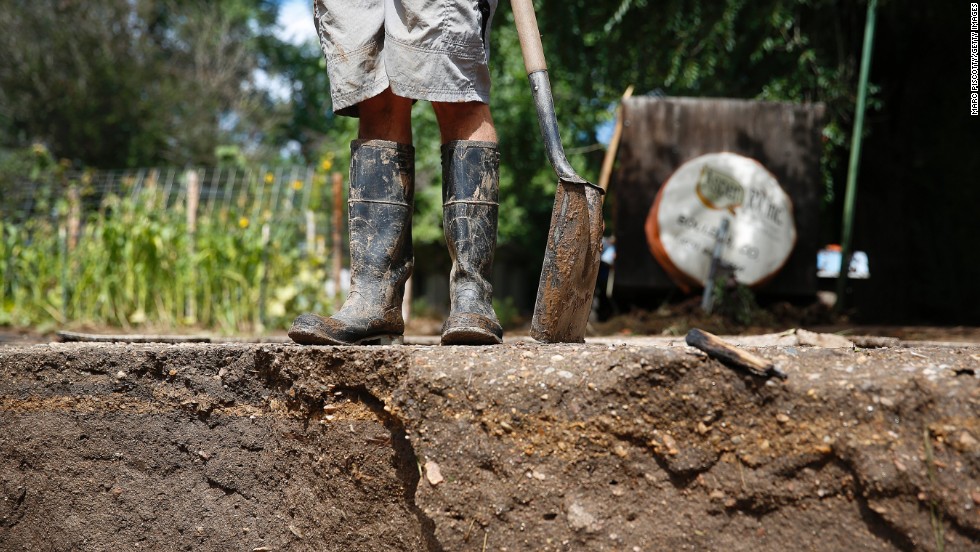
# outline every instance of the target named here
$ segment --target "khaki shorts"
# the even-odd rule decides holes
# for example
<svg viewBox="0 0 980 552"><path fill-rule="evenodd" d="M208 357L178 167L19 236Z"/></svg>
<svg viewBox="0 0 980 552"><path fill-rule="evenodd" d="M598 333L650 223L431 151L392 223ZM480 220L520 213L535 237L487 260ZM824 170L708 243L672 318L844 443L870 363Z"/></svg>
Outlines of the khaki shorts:
<svg viewBox="0 0 980 552"><path fill-rule="evenodd" d="M488 66L488 41L491 22L498 0L314 0L314 17L329 76L334 111L342 115L357 116L357 103L377 95L390 87L397 96L441 102L489 101L490 81Z"/></svg>

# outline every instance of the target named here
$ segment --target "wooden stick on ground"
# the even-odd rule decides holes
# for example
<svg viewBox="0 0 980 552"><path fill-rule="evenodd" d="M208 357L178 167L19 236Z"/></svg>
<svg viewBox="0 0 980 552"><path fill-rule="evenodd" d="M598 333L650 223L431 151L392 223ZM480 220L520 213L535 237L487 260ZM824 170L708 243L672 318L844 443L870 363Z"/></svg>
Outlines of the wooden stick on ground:
<svg viewBox="0 0 980 552"><path fill-rule="evenodd" d="M764 377L778 377L786 380L786 374L781 371L770 361L752 354L726 342L714 335L699 329L691 329L687 335L685 340L687 344L706 353L709 357L748 371L754 375Z"/></svg>
<svg viewBox="0 0 980 552"><path fill-rule="evenodd" d="M114 335L100 334L91 334L63 331L58 331L57 334L62 342L87 342L110 343L118 342L131 343L208 343L212 342L212 338L205 336L158 335L138 335L118 334Z"/></svg>

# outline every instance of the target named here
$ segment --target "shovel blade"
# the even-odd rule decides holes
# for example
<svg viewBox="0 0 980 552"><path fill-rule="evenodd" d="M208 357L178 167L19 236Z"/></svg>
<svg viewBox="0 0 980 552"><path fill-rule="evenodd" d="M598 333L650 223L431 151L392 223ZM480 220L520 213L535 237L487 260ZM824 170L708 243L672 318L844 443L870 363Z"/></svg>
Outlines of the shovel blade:
<svg viewBox="0 0 980 552"><path fill-rule="evenodd" d="M604 226L602 214L602 191L592 186L560 181L556 193L549 233L530 332L535 340L546 343L583 343L591 307L600 259Z"/></svg>

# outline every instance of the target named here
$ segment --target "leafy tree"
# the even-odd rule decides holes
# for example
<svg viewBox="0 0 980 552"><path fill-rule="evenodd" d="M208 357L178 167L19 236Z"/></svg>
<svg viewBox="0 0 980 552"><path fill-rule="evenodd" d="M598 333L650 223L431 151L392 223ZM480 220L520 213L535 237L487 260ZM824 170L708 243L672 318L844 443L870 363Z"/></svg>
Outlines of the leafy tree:
<svg viewBox="0 0 980 552"><path fill-rule="evenodd" d="M300 44L285 43L272 36L264 36L259 42L264 62L263 67L269 73L279 75L288 85L289 116L275 129L273 140L281 142L294 141L300 145L300 158L312 162L330 147L325 146L324 141L334 141L356 130L356 120L335 116L330 108L330 90L325 61L316 42Z"/></svg>
<svg viewBox="0 0 980 552"><path fill-rule="evenodd" d="M540 7L542 31L552 68L568 85L560 105L572 107L573 129L586 134L610 114L601 107L615 101L627 84L634 84L638 94L653 93L676 96L721 97L827 103L830 115L827 136L831 149L827 158L828 168L834 168L850 129L865 9L865 4L835 0L724 0L716 2L673 0L653 3L648 0L621 0L617 2L559 2L544 0ZM828 180L828 199L833 196L833 187Z"/></svg>
<svg viewBox="0 0 980 552"><path fill-rule="evenodd" d="M212 163L217 145L229 141L252 144L253 154L277 116L277 107L256 83L256 69L260 63L257 38L270 34L277 8L272 2L257 0L229 0L218 3L192 0L103 0L95 3L76 0L39 0L32 2L8 2L0 5L0 48L6 55L0 70L0 141L8 147L44 141L56 156L70 158L90 166L115 168L162 163Z"/></svg>

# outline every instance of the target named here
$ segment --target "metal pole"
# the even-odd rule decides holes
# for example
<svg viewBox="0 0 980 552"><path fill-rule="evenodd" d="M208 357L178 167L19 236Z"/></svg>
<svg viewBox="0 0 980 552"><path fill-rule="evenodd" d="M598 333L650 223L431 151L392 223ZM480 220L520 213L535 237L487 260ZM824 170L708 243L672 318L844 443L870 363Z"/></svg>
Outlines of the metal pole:
<svg viewBox="0 0 980 552"><path fill-rule="evenodd" d="M716 237L708 273L704 287L701 305L702 310L709 314L712 312L715 300L714 294L714 290L720 266L724 262L722 258L725 247L727 243L729 230L730 220L724 217L716 233Z"/></svg>
<svg viewBox="0 0 980 552"><path fill-rule="evenodd" d="M877 0L869 0L867 11L866 24L859 77L857 104L855 110L855 122L852 135L852 142L848 169L843 217L841 261L840 272L837 283L837 297L834 310L839 313L844 308L849 268L852 254L852 236L854 216L854 209L857 187L857 176L859 169L868 83L876 19Z"/></svg>

